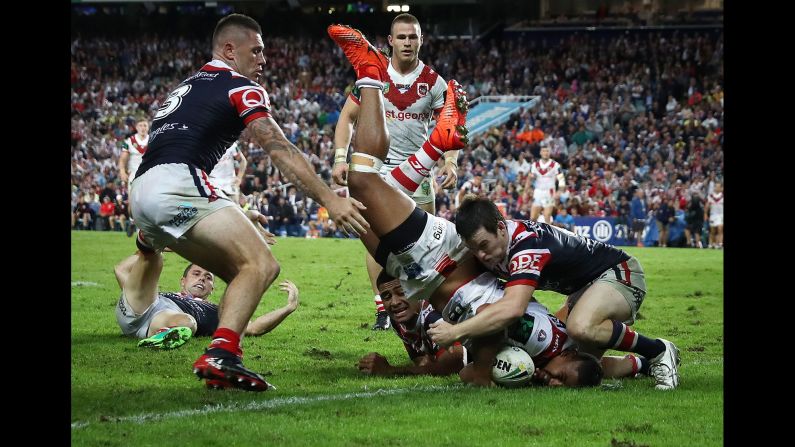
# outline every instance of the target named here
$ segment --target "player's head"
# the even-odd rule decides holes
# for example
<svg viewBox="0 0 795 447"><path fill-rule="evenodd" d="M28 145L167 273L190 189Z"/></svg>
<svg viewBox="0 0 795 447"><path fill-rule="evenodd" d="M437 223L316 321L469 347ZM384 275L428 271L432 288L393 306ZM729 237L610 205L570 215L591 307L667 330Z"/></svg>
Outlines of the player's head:
<svg viewBox="0 0 795 447"><path fill-rule="evenodd" d="M150 122L146 119L141 119L137 121L136 122L135 127L137 131L138 134L143 135L148 134L150 126L149 123Z"/></svg>
<svg viewBox="0 0 795 447"><path fill-rule="evenodd" d="M722 191L723 187L722 183L715 183L714 188L714 192L718 193Z"/></svg>
<svg viewBox="0 0 795 447"><path fill-rule="evenodd" d="M408 300L405 295L399 280L382 271L377 278L376 283L382 301L385 309L391 318L397 322L404 324L410 327L414 325L419 314L419 302L415 300Z"/></svg>
<svg viewBox="0 0 795 447"><path fill-rule="evenodd" d="M213 56L220 59L229 65L237 72L247 77L255 82L259 82L266 62L263 53L264 47L261 28L255 20L248 16L235 13L220 19L216 26L212 39L213 47Z"/></svg>
<svg viewBox="0 0 795 447"><path fill-rule="evenodd" d="M418 53L423 41L420 24L416 17L407 13L402 13L395 17L392 22L388 38L388 42L392 49L392 57L399 63L408 62L412 62L418 59Z"/></svg>
<svg viewBox="0 0 795 447"><path fill-rule="evenodd" d="M541 159L546 160L550 159L550 149L548 143L542 143L540 149L540 155Z"/></svg>
<svg viewBox="0 0 795 447"><path fill-rule="evenodd" d="M211 294L214 288L214 274L205 269L192 263L185 268L180 283L183 293L188 293L196 298L204 299Z"/></svg>
<svg viewBox="0 0 795 447"><path fill-rule="evenodd" d="M490 269L504 260L507 255L508 236L506 223L503 216L493 202L486 198L477 197L473 195L467 195L458 210L456 217L456 229L466 245L483 265Z"/></svg>
<svg viewBox="0 0 795 447"><path fill-rule="evenodd" d="M599 385L603 377L603 370L599 361L595 356L573 349L569 349L564 351L559 355L550 359L548 363L542 368L537 368L533 376L533 382L552 387L562 386L571 387L590 387Z"/></svg>

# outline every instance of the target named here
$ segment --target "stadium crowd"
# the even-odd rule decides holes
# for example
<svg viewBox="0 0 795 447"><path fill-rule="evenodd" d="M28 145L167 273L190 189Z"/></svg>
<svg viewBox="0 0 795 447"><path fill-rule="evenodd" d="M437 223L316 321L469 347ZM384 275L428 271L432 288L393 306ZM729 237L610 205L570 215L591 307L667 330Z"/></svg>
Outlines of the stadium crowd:
<svg viewBox="0 0 795 447"><path fill-rule="evenodd" d="M437 188L436 213L451 220L463 194L476 184L512 218L529 218L532 199L528 173L542 145L550 146L552 158L562 164L567 186L555 196L555 220L570 226L570 216L612 216L623 222L632 243L706 246L706 199L723 181L723 32L678 31L664 35L654 32L595 37L573 32L561 37L524 40L507 38L488 42L426 38L421 59L447 79L456 79L467 89L470 100L483 95L540 95L537 105L514 114L507 123L474 137L459 157L458 187L448 192ZM127 186L120 180L117 167L123 140L135 132L136 119L151 118L171 89L209 60L203 41L144 35L125 39L73 38L71 78L72 229L125 230L128 225ZM267 37L265 84L277 120L288 139L301 149L323 179L331 184L334 125L354 79L349 66L339 63L341 54L329 39ZM249 164L241 188L241 207L256 208L269 217L269 230L280 235L312 237L345 237L328 218L328 212L288 184L245 131L239 145Z"/></svg>

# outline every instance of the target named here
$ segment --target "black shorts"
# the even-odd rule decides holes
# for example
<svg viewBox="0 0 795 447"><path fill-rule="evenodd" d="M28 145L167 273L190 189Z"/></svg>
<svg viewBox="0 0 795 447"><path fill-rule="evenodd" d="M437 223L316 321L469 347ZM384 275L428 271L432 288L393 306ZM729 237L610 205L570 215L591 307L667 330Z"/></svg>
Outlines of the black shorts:
<svg viewBox="0 0 795 447"><path fill-rule="evenodd" d="M394 229L381 237L374 258L378 264L385 268L389 253L399 254L404 252L411 248L420 238L425 228L428 217L428 213L416 206L413 211L404 222Z"/></svg>

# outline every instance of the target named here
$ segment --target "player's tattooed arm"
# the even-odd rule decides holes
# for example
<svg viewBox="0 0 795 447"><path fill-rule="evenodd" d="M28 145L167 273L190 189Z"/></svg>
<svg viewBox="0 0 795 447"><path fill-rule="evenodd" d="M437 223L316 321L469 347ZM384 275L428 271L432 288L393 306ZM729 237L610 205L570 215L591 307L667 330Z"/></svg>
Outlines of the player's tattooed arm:
<svg viewBox="0 0 795 447"><path fill-rule="evenodd" d="M280 127L271 117L266 118L259 118L249 123L248 127L256 140L273 161L282 174L300 190L321 204L325 203L329 196L334 194L329 188L317 175L314 169L297 147L288 141Z"/></svg>

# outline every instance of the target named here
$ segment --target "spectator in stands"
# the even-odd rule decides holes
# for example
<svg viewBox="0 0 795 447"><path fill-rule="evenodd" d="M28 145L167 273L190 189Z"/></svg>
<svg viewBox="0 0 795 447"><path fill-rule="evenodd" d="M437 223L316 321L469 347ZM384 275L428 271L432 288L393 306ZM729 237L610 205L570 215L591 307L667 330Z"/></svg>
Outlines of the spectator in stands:
<svg viewBox="0 0 795 447"><path fill-rule="evenodd" d="M575 228L575 221L573 217L569 215L565 207L562 207L554 218L552 224L570 231L574 232Z"/></svg>

